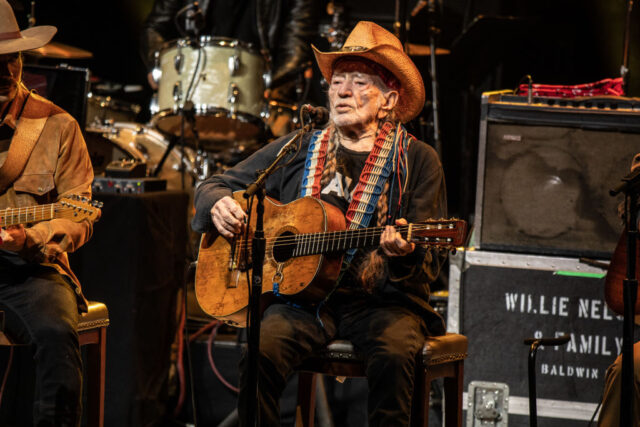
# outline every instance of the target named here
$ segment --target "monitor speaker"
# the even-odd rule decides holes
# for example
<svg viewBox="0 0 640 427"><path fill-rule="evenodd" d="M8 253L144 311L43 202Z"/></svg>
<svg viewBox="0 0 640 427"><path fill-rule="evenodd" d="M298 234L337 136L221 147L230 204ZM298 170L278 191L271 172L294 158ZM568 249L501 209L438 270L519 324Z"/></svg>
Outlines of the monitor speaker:
<svg viewBox="0 0 640 427"><path fill-rule="evenodd" d="M640 151L640 101L618 98L567 100L536 98L531 105L523 97L509 96L499 93L483 94L482 103L475 218L475 245L481 249L525 253L610 258L622 229L622 223L617 214L618 205L623 201L623 196L611 197L609 193L629 171L633 156Z"/></svg>

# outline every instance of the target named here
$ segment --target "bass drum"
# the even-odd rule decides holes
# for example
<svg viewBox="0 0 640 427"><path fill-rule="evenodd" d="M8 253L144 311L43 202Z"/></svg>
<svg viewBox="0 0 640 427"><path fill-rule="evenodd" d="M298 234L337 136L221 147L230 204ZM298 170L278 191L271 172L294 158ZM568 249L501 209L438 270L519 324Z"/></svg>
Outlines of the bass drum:
<svg viewBox="0 0 640 427"><path fill-rule="evenodd" d="M131 122L116 122L116 123L90 127L85 130L85 139L94 170L94 175L100 175L104 173L107 166L111 161L124 159L133 160L146 163L148 176L152 175L163 156L169 144L167 140L158 132L147 126ZM183 175L180 169L181 160L183 156L179 147L171 150L157 176L167 180L167 190L174 190L185 189L192 201L195 178L195 154L189 147L184 148L184 189L183 186Z"/></svg>

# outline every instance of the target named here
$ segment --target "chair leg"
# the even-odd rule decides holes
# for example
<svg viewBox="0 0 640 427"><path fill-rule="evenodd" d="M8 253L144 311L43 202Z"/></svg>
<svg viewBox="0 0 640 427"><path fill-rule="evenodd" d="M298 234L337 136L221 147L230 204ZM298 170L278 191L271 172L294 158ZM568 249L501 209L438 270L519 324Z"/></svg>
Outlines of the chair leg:
<svg viewBox="0 0 640 427"><path fill-rule="evenodd" d="M106 328L99 328L97 343L87 344L87 368L86 366L88 388L87 389L87 424L90 426L103 427L104 421L105 368L106 360Z"/></svg>
<svg viewBox="0 0 640 427"><path fill-rule="evenodd" d="M462 425L462 401L463 379L463 361L455 362L454 372L455 373L453 377L444 377L445 425L447 427L458 427Z"/></svg>
<svg viewBox="0 0 640 427"><path fill-rule="evenodd" d="M426 379L427 375L425 367L418 365L416 369L411 409L411 416L410 425L416 427L425 427L428 425L430 390L430 381Z"/></svg>
<svg viewBox="0 0 640 427"><path fill-rule="evenodd" d="M299 372L298 385L297 405L296 410L296 427L313 427L314 423L316 398L316 390L317 374L306 372Z"/></svg>

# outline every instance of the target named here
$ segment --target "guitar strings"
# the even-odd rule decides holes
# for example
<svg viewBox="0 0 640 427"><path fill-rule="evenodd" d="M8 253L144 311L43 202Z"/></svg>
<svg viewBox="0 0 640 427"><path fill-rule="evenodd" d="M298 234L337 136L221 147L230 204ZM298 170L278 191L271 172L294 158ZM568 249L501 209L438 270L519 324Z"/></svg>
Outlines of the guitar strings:
<svg viewBox="0 0 640 427"><path fill-rule="evenodd" d="M346 235L351 233L355 235L349 239L358 239L375 237L381 234L384 227L371 227L371 228L351 230L341 230L313 233L294 234L286 236L272 237L265 239L267 247L277 247L288 246L294 244L309 244L316 245L334 241L347 239ZM456 229L447 227L443 228L439 228L433 224L414 224L412 230L415 231L422 231L429 230L434 231L449 232ZM244 249L251 243L243 238L236 242L239 248ZM400 232L407 231L410 227L407 225L396 226L396 230ZM339 236L340 233L346 237Z"/></svg>
<svg viewBox="0 0 640 427"><path fill-rule="evenodd" d="M66 219L73 219L74 217L78 217L78 211L82 212L85 208L76 208L64 206L60 204L53 204L53 210L49 204L45 207L41 206L35 206L15 209L8 215L3 214L4 210L0 210L0 226L2 227L33 222L37 222L48 219L55 219L59 218ZM29 210L33 210L34 212L30 214Z"/></svg>

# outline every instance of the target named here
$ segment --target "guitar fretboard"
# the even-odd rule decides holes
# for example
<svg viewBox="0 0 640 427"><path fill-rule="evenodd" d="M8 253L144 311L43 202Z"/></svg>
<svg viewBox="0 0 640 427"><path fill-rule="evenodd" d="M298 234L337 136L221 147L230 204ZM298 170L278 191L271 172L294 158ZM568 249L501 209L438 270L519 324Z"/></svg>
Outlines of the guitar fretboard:
<svg viewBox="0 0 640 427"><path fill-rule="evenodd" d="M0 211L0 227L6 227L14 225L23 224L53 219L56 215L60 213L61 205L55 204L40 205L18 208L8 208Z"/></svg>
<svg viewBox="0 0 640 427"><path fill-rule="evenodd" d="M295 235L295 248L293 252L293 256L302 256L325 253L340 252L353 248L360 248L364 247L375 246L379 244L381 234L384 229L383 227L374 227L361 229L320 233L304 234ZM407 226L395 227L404 237L408 228Z"/></svg>

